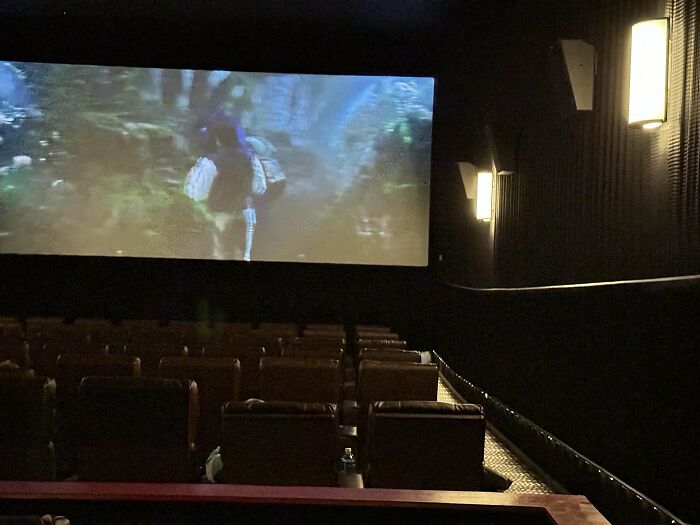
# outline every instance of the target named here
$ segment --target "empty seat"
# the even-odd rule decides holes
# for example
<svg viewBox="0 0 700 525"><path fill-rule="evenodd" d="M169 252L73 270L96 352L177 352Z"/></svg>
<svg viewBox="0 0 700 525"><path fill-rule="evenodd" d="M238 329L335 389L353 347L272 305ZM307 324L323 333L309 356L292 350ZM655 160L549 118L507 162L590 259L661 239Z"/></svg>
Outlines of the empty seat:
<svg viewBox="0 0 700 525"><path fill-rule="evenodd" d="M251 333L246 335L233 335L222 341L222 345L227 345L235 347L247 348L254 347L260 347L264 348L267 356L280 357L285 344L282 337L275 335L268 335Z"/></svg>
<svg viewBox="0 0 700 525"><path fill-rule="evenodd" d="M308 347L306 348L290 347L283 351L282 357L312 359L331 359L342 362L344 353L342 348L320 346L318 347Z"/></svg>
<svg viewBox="0 0 700 525"><path fill-rule="evenodd" d="M373 338L361 338L357 340L357 348L395 348L404 349L408 346L405 340L395 339Z"/></svg>
<svg viewBox="0 0 700 525"><path fill-rule="evenodd" d="M55 466L54 451L51 435L53 404L56 386L53 380L42 377L0 374L0 449L0 480L53 480L55 476Z"/></svg>
<svg viewBox="0 0 700 525"><path fill-rule="evenodd" d="M482 407L470 404L457 404L434 402L400 401L373 403L369 412L367 446L367 463L364 486L404 489L457 490L482 490L485 424Z"/></svg>
<svg viewBox="0 0 700 525"><path fill-rule="evenodd" d="M87 377L82 382L80 388L78 444L78 479L86 481L141 482L190 482L196 479L195 442L198 405L197 386L194 382L163 378Z"/></svg>
<svg viewBox="0 0 700 525"><path fill-rule="evenodd" d="M245 402L229 403L223 407L221 455L223 467L217 481L240 484L336 486L336 465L340 458L337 432L338 424L335 405L328 403L314 403L310 404L249 400Z"/></svg>
<svg viewBox="0 0 700 525"><path fill-rule="evenodd" d="M234 358L174 358L170 357L161 359L159 367L159 374L163 377L192 380L196 382L198 389L200 411L197 429L197 447L198 463L203 464L211 450L219 444L221 432L221 406L227 402L239 400L241 370L239 361Z"/></svg>
<svg viewBox="0 0 700 525"><path fill-rule="evenodd" d="M340 405L342 388L342 369L338 361L329 359L268 358L263 358L261 366L261 377L260 396L267 401L285 401L311 403L328 402Z"/></svg>
<svg viewBox="0 0 700 525"><path fill-rule="evenodd" d="M23 369L27 369L31 368L32 364L29 351L29 345L22 340L12 337L0 339L0 362L7 360L17 365Z"/></svg>
<svg viewBox="0 0 700 525"><path fill-rule="evenodd" d="M73 473L75 466L75 439L78 428L77 415L77 407L81 382L84 377L91 376L140 376L140 359L132 356L119 356L68 354L59 356L56 368L56 380L57 384L56 399L57 430L55 439L56 443L59 476L68 475Z"/></svg>
<svg viewBox="0 0 700 525"><path fill-rule="evenodd" d="M346 342L345 338L342 336L337 336L326 335L322 336L309 336L299 337L294 340L291 346L299 348L316 348L320 347L341 348L345 348Z"/></svg>
<svg viewBox="0 0 700 525"><path fill-rule="evenodd" d="M107 356L107 346L100 343L91 343L86 340L78 340L74 341L64 340L45 340L43 341L36 341L30 345L29 349L32 362L34 367L38 373L52 377L56 377L56 366L59 355L66 355Z"/></svg>
<svg viewBox="0 0 700 525"><path fill-rule="evenodd" d="M290 334L296 336L298 332L298 326L294 323L282 323L264 322L259 325L259 330L267 331L271 333Z"/></svg>
<svg viewBox="0 0 700 525"><path fill-rule="evenodd" d="M421 356L419 351L405 351L400 349L384 348L374 349L360 349L359 356L360 361L367 359L376 361L391 362L404 362L421 363Z"/></svg>
<svg viewBox="0 0 700 525"><path fill-rule="evenodd" d="M253 327L252 323L236 322L218 322L213 325L214 329L223 334L231 335L236 334L246 334L252 331Z"/></svg>
<svg viewBox="0 0 700 525"><path fill-rule="evenodd" d="M345 329L343 324L314 323L306 325L305 330L316 331L327 331L344 332Z"/></svg>
<svg viewBox="0 0 700 525"><path fill-rule="evenodd" d="M70 525L70 521L66 518L62 516L56 516L46 515L40 516L0 516L0 525Z"/></svg>
<svg viewBox="0 0 700 525"><path fill-rule="evenodd" d="M110 346L109 350L111 355L123 355L136 356L140 358L140 363L141 375L148 376L156 376L158 373L158 366L162 357L188 357L189 351L187 347L179 343L165 344L135 343L130 343L124 346Z"/></svg>
<svg viewBox="0 0 700 525"><path fill-rule="evenodd" d="M238 360L240 364L241 373L240 390L240 399L246 399L258 396L260 388L260 366L262 358L266 356L266 351L263 347L249 346L219 345L221 346L208 346L203 349L200 355L204 357L215 357L234 358Z"/></svg>
<svg viewBox="0 0 700 525"><path fill-rule="evenodd" d="M377 401L437 401L438 368L433 364L390 362L381 362L365 360L360 362L358 380L358 401L359 405L358 422L358 434L361 439L365 439L368 409L370 404Z"/></svg>
<svg viewBox="0 0 700 525"><path fill-rule="evenodd" d="M359 333L363 332L376 333L382 333L391 332L391 328L387 326L380 325L366 324L360 324L356 326L356 332Z"/></svg>

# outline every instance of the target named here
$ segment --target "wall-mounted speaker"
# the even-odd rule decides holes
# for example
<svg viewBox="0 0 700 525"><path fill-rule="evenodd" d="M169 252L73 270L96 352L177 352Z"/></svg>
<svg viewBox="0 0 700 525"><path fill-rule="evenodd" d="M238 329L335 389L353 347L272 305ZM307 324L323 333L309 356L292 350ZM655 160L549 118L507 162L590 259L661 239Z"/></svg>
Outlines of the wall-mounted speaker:
<svg viewBox="0 0 700 525"><path fill-rule="evenodd" d="M486 127L486 137L495 168L496 173L508 173L517 171L518 165L518 153L520 132L516 124L499 123L501 124L493 124Z"/></svg>
<svg viewBox="0 0 700 525"><path fill-rule="evenodd" d="M555 89L556 97L564 117L570 116L578 112L593 110L595 67L595 47L582 40L567 39L558 41L551 49L550 58L552 73L552 81Z"/></svg>
<svg viewBox="0 0 700 525"><path fill-rule="evenodd" d="M476 199L477 181L477 169L475 165L469 162L457 162L467 199Z"/></svg>

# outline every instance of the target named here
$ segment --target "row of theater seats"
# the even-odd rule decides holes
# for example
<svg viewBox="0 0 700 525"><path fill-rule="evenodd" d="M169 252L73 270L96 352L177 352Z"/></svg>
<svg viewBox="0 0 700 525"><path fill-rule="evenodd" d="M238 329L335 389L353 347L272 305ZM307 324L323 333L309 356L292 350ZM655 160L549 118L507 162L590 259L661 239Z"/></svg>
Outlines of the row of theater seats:
<svg viewBox="0 0 700 525"><path fill-rule="evenodd" d="M3 399L0 413L5 421L16 421L18 417L32 416L28 424L6 427L5 450L14 458L22 456L14 453L15 449L32 443L31 456L37 458L48 457L49 461L32 461L35 467L51 464L50 457L54 455L52 443L58 447L60 475L70 474L75 462L75 445L86 424L81 418L80 407L84 396L85 378L138 379L138 358L118 358L87 356L72 356L59 359L66 367L59 366L58 380L37 376L13 369L0 372L0 385ZM227 401L239 399L240 383L240 363L235 359L199 358L162 358L160 365L161 378L142 378L156 381L170 378L192 381L191 385L197 389L195 416L188 419L199 419L195 438L190 441L198 443L197 463L201 464L211 450L218 444L220 433L220 407ZM331 403L336 406L339 419L344 406L342 370L336 360L324 359L266 358L262 359L260 397L266 400L308 403ZM364 360L360 363L359 382L356 395L350 394L351 399L357 398L357 432L349 431L349 436L364 434L369 403L379 400L435 400L437 393L437 368L431 364L385 362ZM32 478L52 478L53 469L29 470L26 476ZM55 406L56 418L52 417Z"/></svg>
<svg viewBox="0 0 700 525"><path fill-rule="evenodd" d="M87 377L81 382L76 435L77 480L92 481L192 482L199 477L196 449L198 392L195 382L161 378ZM367 486L418 489L477 490L481 487L484 438L484 418L480 407L473 405L457 405L428 401L381 401L370 404L364 431L359 437L361 470ZM344 443L338 431L339 423L336 404L250 400L242 402L226 402L221 409L220 450L223 468L216 480L224 483L332 486L338 484L337 467ZM23 479L23 474L48 472L51 448L49 424L45 401L51 388L38 377L5 377L2 382L2 410L10 401L14 406L14 424L2 427L2 476Z"/></svg>
<svg viewBox="0 0 700 525"><path fill-rule="evenodd" d="M91 480L106 479L156 481L189 481L214 446L221 444L228 458L237 458L230 443L225 447L226 421L241 408L233 400L259 397L271 401L303 403L284 407L284 411L302 410L298 416L310 416L318 409L331 415L334 439L325 439L326 449L334 449L333 464L337 463L339 450L348 445L360 450L360 460L364 470L369 466L368 410L374 401L437 399L437 371L434 365L420 365L421 353L406 351L406 342L383 327L358 327L348 344L341 326L316 325L299 332L294 325L262 325L258 328L233 326L222 331L229 333L227 343L199 345L190 338L191 349L182 343L187 338L170 332L192 333L192 326L160 328L147 321L145 331L168 333L169 341L179 340L178 344L144 344L138 329L130 328L123 347L110 342L91 349L96 324L86 324L84 350L60 348L53 371L56 381L25 373L23 380L0 374L0 381L8 394L14 388L34 389L31 396L26 390L17 404L8 395L1 416L22 421L22 414L29 418L23 426L27 431L3 433L3 449L11 458L0 469L0 476L21 479L53 479L54 440L63 476L77 468L78 478ZM46 334L83 334L83 329L48 323L23 340L51 339ZM272 421L273 427L259 430L267 436L279 436L282 423L268 414L262 418L255 408L244 409L256 422ZM225 467L222 480L242 483ZM129 349L140 348L140 357L125 355ZM141 458L130 463L118 460L125 455ZM55 394L58 418L50 418ZM239 443L243 456L254 449ZM232 462L241 470L246 461L237 459ZM289 474L298 479L305 479L302 471ZM138 378L144 372L161 378ZM185 444L186 455L175 452ZM37 325L27 324L27 334ZM256 481L253 475L249 483L276 481ZM257 453L246 456L258 460ZM302 450L296 457L306 458ZM483 434L480 451L483 459Z"/></svg>

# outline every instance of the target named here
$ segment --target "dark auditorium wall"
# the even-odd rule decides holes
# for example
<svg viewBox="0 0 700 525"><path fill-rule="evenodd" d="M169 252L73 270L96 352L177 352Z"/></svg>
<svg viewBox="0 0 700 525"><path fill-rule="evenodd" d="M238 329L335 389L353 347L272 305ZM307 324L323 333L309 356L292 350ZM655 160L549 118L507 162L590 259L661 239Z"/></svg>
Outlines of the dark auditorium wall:
<svg viewBox="0 0 700 525"><path fill-rule="evenodd" d="M478 288L553 285L700 274L700 79L698 69L700 7L695 1L617 0L613 2L575 2L570 12L557 20L547 42L538 39L530 64L517 54L499 66L492 96L483 100L495 108L484 112L484 125L490 118L509 129L516 138L516 172L497 176L492 239L468 233L474 226L464 214L457 173L453 171L454 197L444 203L454 218L443 221L437 245L445 260L434 264L434 346L457 372L684 519L700 522L693 486L700 464L696 410L700 344L700 287L697 280L558 289L487 291ZM660 129L646 133L626 125L626 79L629 27L637 20L670 15L672 32L669 120ZM557 38L584 38L595 46L597 54L594 111L564 119L552 80L548 51ZM478 262L463 245L489 241L494 262L492 275L477 271Z"/></svg>

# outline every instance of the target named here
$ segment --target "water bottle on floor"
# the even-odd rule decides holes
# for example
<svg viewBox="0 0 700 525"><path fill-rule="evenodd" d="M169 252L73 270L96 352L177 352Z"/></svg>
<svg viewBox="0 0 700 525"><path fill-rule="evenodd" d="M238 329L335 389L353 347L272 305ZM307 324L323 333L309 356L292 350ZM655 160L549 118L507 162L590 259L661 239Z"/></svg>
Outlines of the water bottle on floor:
<svg viewBox="0 0 700 525"><path fill-rule="evenodd" d="M341 459L341 472L346 473L352 473L356 472L356 468L357 464L351 448L347 447L349 448L345 448L344 454Z"/></svg>

